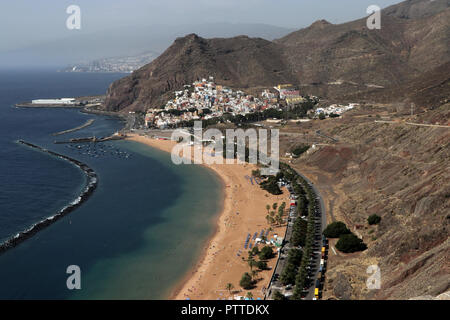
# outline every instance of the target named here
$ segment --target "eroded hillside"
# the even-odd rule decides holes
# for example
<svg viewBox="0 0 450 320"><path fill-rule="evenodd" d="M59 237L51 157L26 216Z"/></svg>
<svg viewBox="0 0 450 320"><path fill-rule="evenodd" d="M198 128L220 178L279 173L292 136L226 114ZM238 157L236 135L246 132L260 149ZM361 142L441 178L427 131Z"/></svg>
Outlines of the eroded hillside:
<svg viewBox="0 0 450 320"><path fill-rule="evenodd" d="M448 290L450 285L450 266L448 262L450 257L449 231L450 213L450 129L442 127L431 127L411 125L405 122L429 124L434 122L449 123L450 105L446 104L434 110L428 111L414 117L397 117L395 108L367 110L371 117L363 116L365 107L336 121L327 121L320 124L322 131L340 140L338 144L319 147L317 151L300 159L296 166L314 179L323 191L328 207L328 221L335 220L343 221L368 244L368 250L350 255L330 251L330 256L324 298L335 297L341 299L404 299L424 295L436 296ZM366 286L368 276L366 272L368 265L378 265L381 270L381 290L368 290ZM378 112L390 115L397 122L387 123L374 122L377 118L371 116ZM367 219L372 213L383 217L379 226L368 226Z"/></svg>

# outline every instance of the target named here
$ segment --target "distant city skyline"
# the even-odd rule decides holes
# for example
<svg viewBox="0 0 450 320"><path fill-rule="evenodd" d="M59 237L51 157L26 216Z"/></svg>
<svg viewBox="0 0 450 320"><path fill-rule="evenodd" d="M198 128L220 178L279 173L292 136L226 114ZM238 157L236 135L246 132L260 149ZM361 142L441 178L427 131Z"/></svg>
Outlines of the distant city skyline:
<svg viewBox="0 0 450 320"><path fill-rule="evenodd" d="M157 25L164 25L171 26L208 23L265 24L288 28L298 29L306 26L319 19L325 19L333 23L341 23L359 18L364 17L368 6L375 4L383 8L402 1L396 0L367 0L324 0L320 1L306 0L229 0L225 1L211 0L180 0L160 1L130 0L126 1L112 0L89 0L67 1L42 0L38 1L20 0L13 1L1 1L0 6L0 52L8 51L74 36L93 34L123 27L139 27ZM68 17L66 10L70 5L77 5L81 8L82 20L82 30L68 30L65 23Z"/></svg>

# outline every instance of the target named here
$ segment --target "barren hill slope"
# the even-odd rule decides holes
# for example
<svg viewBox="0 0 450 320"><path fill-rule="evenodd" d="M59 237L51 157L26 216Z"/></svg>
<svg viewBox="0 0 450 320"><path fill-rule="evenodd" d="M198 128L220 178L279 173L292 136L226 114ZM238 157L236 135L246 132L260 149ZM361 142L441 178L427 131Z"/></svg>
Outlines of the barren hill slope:
<svg viewBox="0 0 450 320"><path fill-rule="evenodd" d="M340 84L346 83L353 86L353 91L366 89L373 85L387 87L399 84L450 61L450 49L449 45L450 33L450 12L448 0L435 2L446 8L436 12L432 10L423 12L423 16L410 14L413 18L408 19L396 17L404 12L414 11L408 1L387 9L383 12L381 20L381 30L369 30L366 26L366 18L343 24L335 25L322 21L318 21L308 28L297 31L275 42L283 46L286 58L302 85L309 86L319 94L337 96L342 93L346 92L350 89ZM423 5L434 5L428 1L414 1Z"/></svg>
<svg viewBox="0 0 450 320"><path fill-rule="evenodd" d="M446 104L401 122L388 124L377 123L366 115L377 111L367 110L365 118L356 118L350 114L338 120L323 123L325 134L339 138L340 144L320 147L316 152L299 159L299 169L305 172L312 170L330 178L323 187L318 181L318 189L331 187L338 196L331 205L333 219L344 222L367 243L369 249L361 253L335 255L330 248L324 298L335 297L341 299L407 299L422 295L438 295L450 289L450 271L448 262L450 255L449 229L450 221L450 132L449 128L413 126L405 122L428 123L438 121L442 124L450 120L450 105ZM381 271L381 290L368 290L366 282L369 276L366 271L370 265L378 265ZM382 216L380 226L369 226L366 219L373 214ZM386 111L392 115L394 109ZM334 239L329 246L336 245Z"/></svg>
<svg viewBox="0 0 450 320"><path fill-rule="evenodd" d="M408 0L384 9L384 14L395 17L403 19L422 18L428 17L436 14L442 11L450 6L450 0L429 1L417 0Z"/></svg>
<svg viewBox="0 0 450 320"><path fill-rule="evenodd" d="M369 101L373 103L391 103L395 102L406 103L414 103L419 111L425 108L434 108L450 101L450 61L449 61L411 80L386 89L377 89L344 95L343 99L347 101Z"/></svg>

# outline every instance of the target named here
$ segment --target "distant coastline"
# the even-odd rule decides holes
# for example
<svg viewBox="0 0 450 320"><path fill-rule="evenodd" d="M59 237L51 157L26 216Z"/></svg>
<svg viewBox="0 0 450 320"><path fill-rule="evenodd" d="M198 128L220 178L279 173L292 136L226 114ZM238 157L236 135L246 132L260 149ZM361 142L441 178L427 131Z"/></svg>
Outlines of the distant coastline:
<svg viewBox="0 0 450 320"><path fill-rule="evenodd" d="M0 254L1 254L17 246L26 240L32 237L41 230L47 227L68 214L77 208L89 198L97 187L98 183L98 178L96 172L87 165L79 161L74 159L43 148L39 146L20 140L19 139L18 143L39 151L47 153L52 156L68 161L82 170L87 178L86 184L80 195L68 205L61 209L58 213L32 225L31 227L17 234L4 242L0 244Z"/></svg>

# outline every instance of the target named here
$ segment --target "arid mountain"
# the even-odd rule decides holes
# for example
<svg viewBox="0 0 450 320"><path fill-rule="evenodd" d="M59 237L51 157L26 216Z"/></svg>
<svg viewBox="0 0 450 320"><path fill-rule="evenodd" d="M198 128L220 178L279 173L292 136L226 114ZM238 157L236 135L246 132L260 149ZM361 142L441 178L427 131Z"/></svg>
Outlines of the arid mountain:
<svg viewBox="0 0 450 320"><path fill-rule="evenodd" d="M427 17L432 16L444 10L450 6L450 0L444 0L436 1L434 0L430 1L416 0L408 0L396 5L391 6L385 9L384 12L385 15L403 19L412 19L423 18Z"/></svg>
<svg viewBox="0 0 450 320"><path fill-rule="evenodd" d="M369 30L366 26L366 19L359 20L339 25L333 25L324 21L318 21L308 28L297 31L275 42L284 46L284 53L286 58L300 82L305 87L309 86L319 94L333 97L348 92L349 88L341 85L353 86L353 91L366 89L372 87L387 87L399 84L437 67L450 60L450 48L448 44L450 37L450 11L447 1L436 1L442 4L447 3L446 8L431 16L433 10L428 14L412 19L398 18L396 8L401 12L408 12L409 5L427 4L429 1L408 2L389 8L382 14L380 30Z"/></svg>
<svg viewBox="0 0 450 320"><path fill-rule="evenodd" d="M205 39L192 34L182 38L178 38L171 47L150 64L136 71L131 75L112 84L109 89L106 104L109 110L115 111L125 109L144 110L151 106L161 106L167 98L167 94L203 77L214 76L217 82L226 85L237 87L270 86L276 83L292 82L296 79L289 73L288 68L276 44L260 38L250 38L243 36L233 38Z"/></svg>
<svg viewBox="0 0 450 320"><path fill-rule="evenodd" d="M404 2L385 9L382 15L381 30L369 30L366 25L366 18L338 25L334 25L324 21L317 21L309 27L292 33L283 38L272 42L261 39L244 37L212 39L204 39L193 34L180 38L156 60L140 69L128 77L115 83L110 87L106 104L107 110L143 110L151 106L160 106L167 97L167 93L177 89L197 78L212 75L221 83L240 88L272 85L289 82L301 85L303 92L329 98L341 98L345 95L370 91L374 88L394 88L433 70L439 71L439 67L450 61L450 47L448 43L450 36L450 0L414 0Z"/></svg>

